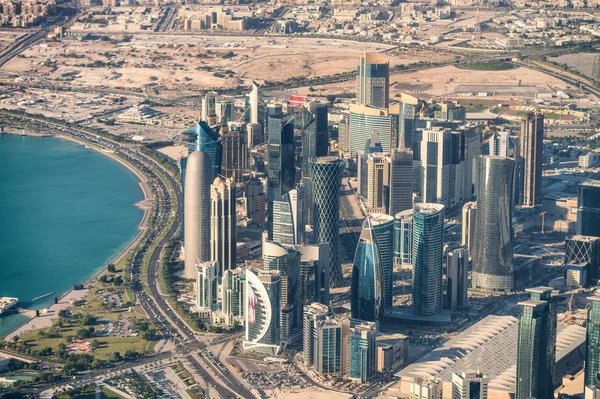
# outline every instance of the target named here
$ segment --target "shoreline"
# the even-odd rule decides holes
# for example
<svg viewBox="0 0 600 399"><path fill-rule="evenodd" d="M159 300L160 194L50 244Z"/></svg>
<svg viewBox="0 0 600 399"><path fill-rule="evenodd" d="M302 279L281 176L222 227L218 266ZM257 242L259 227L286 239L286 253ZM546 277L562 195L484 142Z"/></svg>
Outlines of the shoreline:
<svg viewBox="0 0 600 399"><path fill-rule="evenodd" d="M132 205L142 210L143 214L138 226L138 232L128 244L121 251L99 270L83 282L84 290L77 290L71 289L67 291L59 297L57 303L52 303L45 308L47 312L31 318L21 323L3 335L4 339L12 339L13 336L19 335L23 332L40 329L50 326L54 318L58 316L58 309L55 313L56 308L64 309L68 309L72 307L70 301L71 297L65 300L66 297L75 293L77 298L83 298L89 294L89 284L94 280L106 272L108 264L112 263L114 264L122 260L141 239L146 231L147 224L149 219L149 214L152 208L151 204L154 199L152 192L148 186L146 177L135 167L113 153L104 150L98 147L93 143L88 142L61 134L56 134L18 133L14 131L10 132L6 131L0 134L9 134L21 136L42 138L47 137L53 137L70 141L79 144L106 156L112 159L135 175L143 195L144 199ZM32 325L39 319L46 319L48 326L38 326Z"/></svg>

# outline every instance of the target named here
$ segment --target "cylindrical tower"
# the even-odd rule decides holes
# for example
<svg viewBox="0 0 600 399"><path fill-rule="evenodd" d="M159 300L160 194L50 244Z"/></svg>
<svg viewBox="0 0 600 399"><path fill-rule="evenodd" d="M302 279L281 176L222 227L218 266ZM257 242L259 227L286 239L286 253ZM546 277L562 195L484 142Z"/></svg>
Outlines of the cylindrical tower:
<svg viewBox="0 0 600 399"><path fill-rule="evenodd" d="M393 279L393 263L394 241L394 218L386 214L371 213L367 217L371 224L381 259L381 263L382 279L381 277L383 305L385 309L391 308L393 303L392 299Z"/></svg>
<svg viewBox="0 0 600 399"><path fill-rule="evenodd" d="M339 287L342 279L342 274L341 265L338 252L339 238L339 209L341 180L344 167L344 160L338 157L328 156L327 157L311 158L309 162L312 175L313 185L313 215L314 225L313 230L316 243L330 243L330 280L329 285L332 287Z"/></svg>
<svg viewBox="0 0 600 399"><path fill-rule="evenodd" d="M413 240L412 249L413 267L412 276L413 280L412 301L413 312L420 316L431 316L440 313L442 309L442 282L444 205L432 203L419 203L414 205L413 222Z"/></svg>
<svg viewBox="0 0 600 399"><path fill-rule="evenodd" d="M185 278L196 279L196 261L202 262L209 261L211 257L210 244L210 222L212 170L211 161L210 157L203 151L195 151L188 158L186 170L184 207L185 231Z"/></svg>
<svg viewBox="0 0 600 399"><path fill-rule="evenodd" d="M473 261L472 287L485 291L511 291L514 287L513 274L514 270L513 263L512 237L513 233L511 220L512 216L512 190L514 167L513 159L497 156L481 156L476 159L477 183L477 213L474 232L472 257Z"/></svg>
<svg viewBox="0 0 600 399"><path fill-rule="evenodd" d="M383 275L381 261L380 251L377 244L370 218L366 218L361 233L356 249L352 272L351 297L351 313L353 318L373 322L378 321L383 319L382 279Z"/></svg>

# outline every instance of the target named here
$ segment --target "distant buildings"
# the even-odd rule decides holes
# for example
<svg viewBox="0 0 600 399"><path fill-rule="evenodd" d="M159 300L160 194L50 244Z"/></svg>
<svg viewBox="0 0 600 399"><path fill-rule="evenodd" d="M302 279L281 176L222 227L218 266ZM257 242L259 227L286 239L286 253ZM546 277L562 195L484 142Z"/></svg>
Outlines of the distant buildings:
<svg viewBox="0 0 600 399"><path fill-rule="evenodd" d="M519 185L520 189L519 204L526 207L533 207L541 204L542 198L542 171L544 152L543 146L544 124L544 115L538 111L529 113L521 119L520 155L521 159L520 168Z"/></svg>
<svg viewBox="0 0 600 399"><path fill-rule="evenodd" d="M342 277L342 273L338 250L339 242L339 211L340 193L342 174L344 167L344 162L342 158L328 156L309 160L313 185L313 197L314 201L313 212L314 223L313 230L314 239L316 243L329 243L330 247L330 266L329 270L330 278L330 286L335 287L340 285Z"/></svg>
<svg viewBox="0 0 600 399"><path fill-rule="evenodd" d="M188 158L186 170L184 209L185 226L185 278L196 279L196 262L204 262L211 260L211 249L210 245L211 237L211 219L210 215L211 209L211 182L213 181L211 159L204 151L195 151Z"/></svg>
<svg viewBox="0 0 600 399"><path fill-rule="evenodd" d="M600 237L600 180L595 180L589 179L579 185L578 194L577 225L577 234L587 236Z"/></svg>
<svg viewBox="0 0 600 399"><path fill-rule="evenodd" d="M413 280L412 299L413 312L419 316L431 316L440 313L442 309L442 266L443 246L444 206L440 204L419 203L414 205L413 224L413 240L412 247L413 269L412 276Z"/></svg>
<svg viewBox="0 0 600 399"><path fill-rule="evenodd" d="M512 226L512 190L514 163L513 159L494 156L480 156L476 161L476 170L479 177L477 187L477 210L473 240L473 249L472 254L473 264L472 287L484 291L511 291L514 287L514 275L512 239L513 235Z"/></svg>
<svg viewBox="0 0 600 399"><path fill-rule="evenodd" d="M383 315L384 309L382 287L383 283L382 279L383 275L381 261L380 251L375 236L370 218L366 218L364 223L358 243L355 254L352 272L352 283L350 292L351 296L351 309L353 318L369 321L373 322L383 320Z"/></svg>
<svg viewBox="0 0 600 399"><path fill-rule="evenodd" d="M591 304L587 312L586 350L585 366L584 371L584 386L595 386L596 388L600 388L600 297L595 296L590 298Z"/></svg>
<svg viewBox="0 0 600 399"><path fill-rule="evenodd" d="M357 99L359 104L377 108L387 108L389 105L389 61L384 57L374 53L365 53L360 59L360 63L357 69Z"/></svg>

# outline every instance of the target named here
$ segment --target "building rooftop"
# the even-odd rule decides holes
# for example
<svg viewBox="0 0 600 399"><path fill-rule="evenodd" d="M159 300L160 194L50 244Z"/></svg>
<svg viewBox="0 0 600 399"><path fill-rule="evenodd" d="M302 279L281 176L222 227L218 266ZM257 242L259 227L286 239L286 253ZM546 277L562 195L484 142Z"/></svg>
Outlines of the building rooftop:
<svg viewBox="0 0 600 399"><path fill-rule="evenodd" d="M417 203L415 204L414 205L414 210L419 213L424 214L434 214L439 212L443 210L445 205L433 203Z"/></svg>
<svg viewBox="0 0 600 399"><path fill-rule="evenodd" d="M581 183L581 185L586 186L600 187L600 180L590 179L588 179Z"/></svg>
<svg viewBox="0 0 600 399"><path fill-rule="evenodd" d="M395 219L391 216L386 214L376 213L372 213L368 215L368 220L369 218L372 226L376 226L391 222Z"/></svg>
<svg viewBox="0 0 600 399"><path fill-rule="evenodd" d="M453 338L440 347L427 354L396 374L399 378L406 378L432 376L450 383L453 373L459 374L466 370L477 370L490 379L489 388L497 391L514 392L516 381L516 364L518 333L518 323L517 318L510 316L500 316L490 315ZM568 326L558 323L556 360L557 362L585 342L585 328L576 325Z"/></svg>

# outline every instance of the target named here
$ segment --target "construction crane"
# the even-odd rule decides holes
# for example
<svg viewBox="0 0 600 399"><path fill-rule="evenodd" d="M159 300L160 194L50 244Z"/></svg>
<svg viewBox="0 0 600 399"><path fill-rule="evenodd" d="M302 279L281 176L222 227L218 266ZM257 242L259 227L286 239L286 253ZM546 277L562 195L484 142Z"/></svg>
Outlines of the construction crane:
<svg viewBox="0 0 600 399"><path fill-rule="evenodd" d="M574 292L575 294L574 290L571 294L570 299L568 305L567 319L566 321L567 325L572 325L573 323L573 306Z"/></svg>

